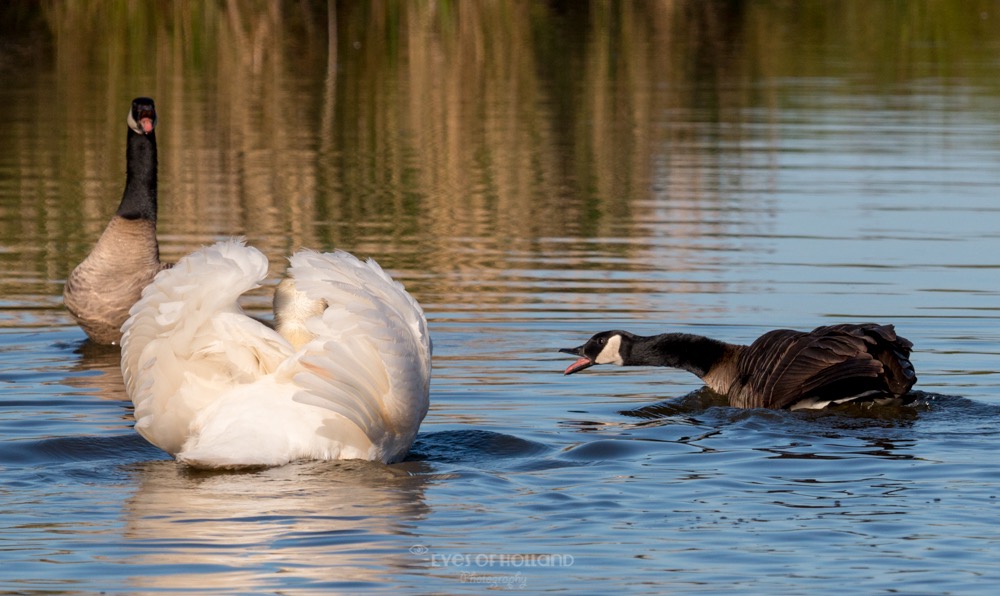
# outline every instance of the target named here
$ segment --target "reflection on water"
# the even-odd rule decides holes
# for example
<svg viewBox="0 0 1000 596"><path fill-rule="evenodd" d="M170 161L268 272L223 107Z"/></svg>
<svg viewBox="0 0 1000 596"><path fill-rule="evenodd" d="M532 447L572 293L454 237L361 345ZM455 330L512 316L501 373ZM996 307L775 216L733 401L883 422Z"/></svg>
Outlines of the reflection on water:
<svg viewBox="0 0 1000 596"><path fill-rule="evenodd" d="M1000 10L994 0L837 3L688 1L584 2L127 2L0 2L0 414L0 590L356 591L481 592L486 581L532 590L728 591L822 593L846 584L867 591L982 593L996 584L997 531L983 521L996 513L999 473L987 447L996 441L1000 309L997 289L1000 168ZM295 247L342 248L377 259L425 306L435 343L432 405L410 459L399 466L304 464L242 474L192 474L135 435L115 350L88 345L61 305L62 282L99 236L123 190L125 111L137 95L153 96L158 105L160 244L167 261L224 236L243 235L270 255L276 276ZM813 414L732 410L684 371L615 369L564 377L557 349L616 326L644 334L676 329L745 344L773 327L810 328L838 320L890 321L917 345L918 405L874 411ZM528 568L476 563L503 555L544 555L573 565ZM245 299L254 315L269 311L270 284Z"/></svg>
<svg viewBox="0 0 1000 596"><path fill-rule="evenodd" d="M137 464L133 471L138 489L125 501L123 536L131 552L130 562L148 571L130 575L129 588L144 590L184 589L193 586L208 590L225 590L237 586L255 586L259 589L358 589L367 584L378 584L407 567L413 555L398 545L429 512L422 494L433 477L416 465L389 467L368 462L300 463L250 474L198 473L179 468L172 460ZM333 557L337 562L335 570L326 565Z"/></svg>
<svg viewBox="0 0 1000 596"><path fill-rule="evenodd" d="M837 172L827 152L865 150L889 157L900 147L883 135L866 136L878 146L844 147L839 139L876 126L891 131L912 114L923 120L919 134L937 147L950 141L958 117L970 127L995 126L989 99L995 97L993 28L980 16L992 3L927 3L922 11L885 1L842 11L820 6L798 7L793 28L787 8L691 2L602 3L548 7L517 1L473 4L446 12L433 2L285 6L136 4L126 11L94 3L44 2L37 25L52 33L48 42L28 46L38 62L53 55L52 69L27 68L16 74L30 78L10 99L2 119L11 133L0 166L11 187L0 233L17 251L3 258L13 271L32 272L25 293L45 295L87 251L110 215L123 183L123 118L129 99L141 92L156 98L159 109L162 250L170 260L221 235L245 234L276 261L299 246L344 246L389 260L389 266L430 274L422 283L446 292L458 273L474 270L482 283L515 266L506 251L535 253L546 238L670 238L670 259L657 258L658 268L683 272L734 265L730 252L746 250L747 238L774 232L774 191L803 159L823 159L808 171ZM643 242L601 243L590 250L640 263L650 254ZM868 33L856 24L900 19L920 41ZM952 56L961 56L961 84L939 79ZM51 83L44 74L60 82L52 103L35 101L32 92ZM59 138L43 143L52 114L62 114ZM996 148L995 135L976 135L975 141ZM870 114L872 122L852 122L859 113ZM826 123L811 116L818 111L834 119ZM815 43L835 34L838 44ZM828 188L823 177L809 186Z"/></svg>
<svg viewBox="0 0 1000 596"><path fill-rule="evenodd" d="M73 354L79 359L74 361L70 373L65 379L66 384L79 390L93 393L103 399L128 401L121 370L121 353L118 346L109 346L98 344L86 340L82 342L77 342L73 347Z"/></svg>

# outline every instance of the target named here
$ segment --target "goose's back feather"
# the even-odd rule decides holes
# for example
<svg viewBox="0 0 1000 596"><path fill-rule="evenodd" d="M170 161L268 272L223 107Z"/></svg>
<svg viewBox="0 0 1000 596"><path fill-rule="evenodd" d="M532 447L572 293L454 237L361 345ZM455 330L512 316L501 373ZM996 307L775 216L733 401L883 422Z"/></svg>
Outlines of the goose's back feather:
<svg viewBox="0 0 1000 596"><path fill-rule="evenodd" d="M866 323L827 326L804 332L782 329L766 333L739 353L735 379L728 393L731 404L738 407L759 407L780 408L821 407L832 402L859 396L878 394L896 396L904 395L917 380L909 359L912 343L896 334L892 325Z"/></svg>

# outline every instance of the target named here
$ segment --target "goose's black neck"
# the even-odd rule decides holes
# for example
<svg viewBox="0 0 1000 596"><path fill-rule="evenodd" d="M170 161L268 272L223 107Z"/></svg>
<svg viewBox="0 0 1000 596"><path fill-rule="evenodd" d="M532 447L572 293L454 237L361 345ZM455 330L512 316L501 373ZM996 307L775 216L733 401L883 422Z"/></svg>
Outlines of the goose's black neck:
<svg viewBox="0 0 1000 596"><path fill-rule="evenodd" d="M129 127L128 131L126 156L127 166L126 184L121 202L116 213L120 217L127 219L145 219L155 222L157 215L157 151L155 133L138 134Z"/></svg>
<svg viewBox="0 0 1000 596"><path fill-rule="evenodd" d="M723 342L702 336L677 333L667 333L650 337L633 336L631 341L623 342L621 350L624 365L651 366L663 366L683 369L703 378L710 370L724 358L730 346Z"/></svg>

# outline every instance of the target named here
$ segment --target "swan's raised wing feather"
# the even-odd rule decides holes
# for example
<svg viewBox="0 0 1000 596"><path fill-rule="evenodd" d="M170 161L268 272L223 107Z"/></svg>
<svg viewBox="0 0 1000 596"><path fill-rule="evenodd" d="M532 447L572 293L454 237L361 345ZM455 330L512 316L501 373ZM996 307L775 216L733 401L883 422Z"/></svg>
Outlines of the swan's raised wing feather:
<svg viewBox="0 0 1000 596"><path fill-rule="evenodd" d="M235 385L252 382L262 375L271 372L290 355L291 348L281 336L264 325L244 315L237 302L240 295L258 286L267 274L268 262L264 255L241 240L229 240L197 251L180 260L173 268L162 271L145 289L142 297L130 311L130 317L123 326L122 369L127 391L135 405L136 430L154 444L172 454L177 453L187 438L189 421L214 398Z"/></svg>
<svg viewBox="0 0 1000 596"><path fill-rule="evenodd" d="M326 408L343 416L363 430L377 448L387 451L391 460L397 445L409 446L428 408L428 394L431 370L431 343L424 314L418 303L372 260L362 261L343 251L322 254L305 250L292 255L289 273L295 281L296 288L312 299L324 301L327 306L322 316L309 321L309 330L319 338L303 347L302 368L294 379L303 390L295 396L296 401ZM406 420L405 428L398 428L392 420Z"/></svg>

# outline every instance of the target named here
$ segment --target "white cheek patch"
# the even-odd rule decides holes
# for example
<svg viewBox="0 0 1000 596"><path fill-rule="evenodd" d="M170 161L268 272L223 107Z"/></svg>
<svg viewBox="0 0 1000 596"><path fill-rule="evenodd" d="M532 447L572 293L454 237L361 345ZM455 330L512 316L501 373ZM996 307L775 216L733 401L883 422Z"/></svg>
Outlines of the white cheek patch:
<svg viewBox="0 0 1000 596"><path fill-rule="evenodd" d="M607 342L605 346L595 359L595 364L608 364L623 365L623 360L620 353L621 335L613 335Z"/></svg>
<svg viewBox="0 0 1000 596"><path fill-rule="evenodd" d="M127 117L127 123L130 128L134 131L138 133L142 134L142 129L140 125L135 121L131 108L130 107Z"/></svg>

